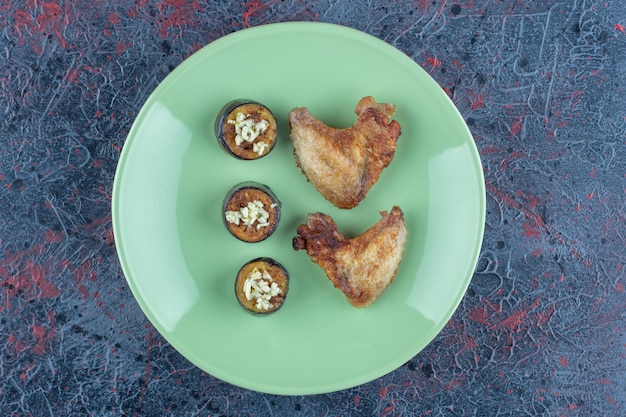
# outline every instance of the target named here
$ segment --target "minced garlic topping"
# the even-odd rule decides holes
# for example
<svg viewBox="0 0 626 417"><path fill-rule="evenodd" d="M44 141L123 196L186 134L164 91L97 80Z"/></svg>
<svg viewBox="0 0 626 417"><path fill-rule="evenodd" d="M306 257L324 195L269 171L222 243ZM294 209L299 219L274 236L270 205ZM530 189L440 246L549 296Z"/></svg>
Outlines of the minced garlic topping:
<svg viewBox="0 0 626 417"><path fill-rule="evenodd" d="M237 112L235 120L228 120L228 124L234 124L236 133L235 142L238 147L244 142L252 143L260 134L266 131L270 124L264 119L256 123L250 116L240 112ZM261 155L269 145L263 142L258 142L263 145L254 144L254 151Z"/></svg>
<svg viewBox="0 0 626 417"><path fill-rule="evenodd" d="M256 223L256 228L259 229L263 227L269 226L269 213L264 208L264 204L259 200L250 201L245 207L241 207L239 211L225 211L225 219L229 222L238 225L242 223L247 226L252 226Z"/></svg>
<svg viewBox="0 0 626 417"><path fill-rule="evenodd" d="M247 300L256 300L256 308L260 310L268 310L274 307L270 301L272 297L276 296L282 293L282 291L276 282L274 282L270 274L265 269L259 270L258 268L254 268L252 272L249 274L244 282L243 289Z"/></svg>
<svg viewBox="0 0 626 417"><path fill-rule="evenodd" d="M260 142L255 142L253 145L253 150L255 153L256 151L258 155L261 156L269 146L268 144L262 141L258 141Z"/></svg>

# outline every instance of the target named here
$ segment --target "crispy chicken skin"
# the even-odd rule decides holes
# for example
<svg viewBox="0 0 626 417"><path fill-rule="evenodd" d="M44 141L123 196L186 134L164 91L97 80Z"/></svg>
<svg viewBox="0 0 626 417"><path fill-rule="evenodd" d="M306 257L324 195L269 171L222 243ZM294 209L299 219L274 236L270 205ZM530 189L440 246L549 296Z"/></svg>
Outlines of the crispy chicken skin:
<svg viewBox="0 0 626 417"><path fill-rule="evenodd" d="M403 255L407 232L403 212L395 205L389 213L381 211L382 219L362 234L352 239L341 234L332 218L322 213L308 214L306 224L299 225L297 234L293 239L293 249L298 250L305 250L311 259L323 269L328 277L353 306L361 308L371 305L394 280Z"/></svg>
<svg viewBox="0 0 626 417"><path fill-rule="evenodd" d="M294 147L294 154L297 164L307 178L325 198L338 208L349 209L358 205L378 179L383 169L389 165L395 154L397 139L401 132L400 124L396 121L389 121L396 111L393 104L377 103L372 96L361 98L356 107L357 122L351 127L343 129L332 128L313 117L306 108L294 108L289 114L289 121L291 129L290 138Z"/></svg>

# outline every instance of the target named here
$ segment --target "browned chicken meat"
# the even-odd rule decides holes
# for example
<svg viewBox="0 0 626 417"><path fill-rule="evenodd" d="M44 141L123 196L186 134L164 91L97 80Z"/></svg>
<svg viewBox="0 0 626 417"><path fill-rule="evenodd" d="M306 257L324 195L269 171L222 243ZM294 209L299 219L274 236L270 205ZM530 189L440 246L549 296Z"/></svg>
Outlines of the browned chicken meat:
<svg viewBox="0 0 626 417"><path fill-rule="evenodd" d="M358 119L352 127L341 129L332 128L313 117L306 108L295 108L289 114L289 121L291 128L290 138L293 144L296 162L306 177L326 199L338 208L349 209L358 205L378 179L383 169L389 165L395 154L397 139L401 132L400 124L396 121L389 121L395 112L395 105L377 102L370 96L361 99L354 110Z"/></svg>
<svg viewBox="0 0 626 417"><path fill-rule="evenodd" d="M395 205L389 213L381 211L382 219L362 234L352 239L341 234L332 218L322 213L308 214L306 224L298 226L297 233L293 240L293 249L298 250L305 250L311 259L323 269L328 277L352 305L360 308L370 306L394 280L403 255L407 234L403 211Z"/></svg>

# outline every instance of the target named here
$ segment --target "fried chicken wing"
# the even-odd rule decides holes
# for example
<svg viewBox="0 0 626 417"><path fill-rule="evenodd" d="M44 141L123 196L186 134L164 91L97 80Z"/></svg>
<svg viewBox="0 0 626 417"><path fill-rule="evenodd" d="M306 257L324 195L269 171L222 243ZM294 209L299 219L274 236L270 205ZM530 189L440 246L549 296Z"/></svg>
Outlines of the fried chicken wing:
<svg viewBox="0 0 626 417"><path fill-rule="evenodd" d="M323 269L327 276L353 306L361 308L371 305L394 280L403 255L407 234L403 211L395 205L389 213L381 211L382 219L362 234L352 239L341 234L332 218L322 213L308 214L306 224L299 225L297 234L293 239L293 249L298 250L305 250L311 259Z"/></svg>
<svg viewBox="0 0 626 417"><path fill-rule="evenodd" d="M306 108L295 108L289 114L289 121L291 129L290 138L294 147L294 154L297 164L307 178L325 198L338 208L349 209L358 205L378 179L382 171L394 158L397 140L402 131L398 121L389 121L395 112L395 105L375 102L372 96L361 98L356 107L357 122L351 127L343 129L332 128L313 117Z"/></svg>

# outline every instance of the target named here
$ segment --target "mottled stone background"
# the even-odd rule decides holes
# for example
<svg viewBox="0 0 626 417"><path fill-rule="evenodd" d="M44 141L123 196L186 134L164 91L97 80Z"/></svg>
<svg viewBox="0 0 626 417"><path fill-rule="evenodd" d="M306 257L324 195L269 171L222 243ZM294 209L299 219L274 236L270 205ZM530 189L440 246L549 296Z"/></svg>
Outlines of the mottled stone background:
<svg viewBox="0 0 626 417"><path fill-rule="evenodd" d="M7 416L371 416L626 416L626 203L626 3L620 0L294 1L88 0L0 0L0 415ZM473 133L484 166L488 207L483 248L468 294L441 334L422 352L394 372L361 386L328 395L285 397L260 394L228 385L195 368L162 339L143 315L128 288L116 256L110 213L112 182L119 155L132 122L150 93L169 72L195 51L223 35L255 25L298 20L338 23L367 32L397 47L423 66L453 99Z"/></svg>

